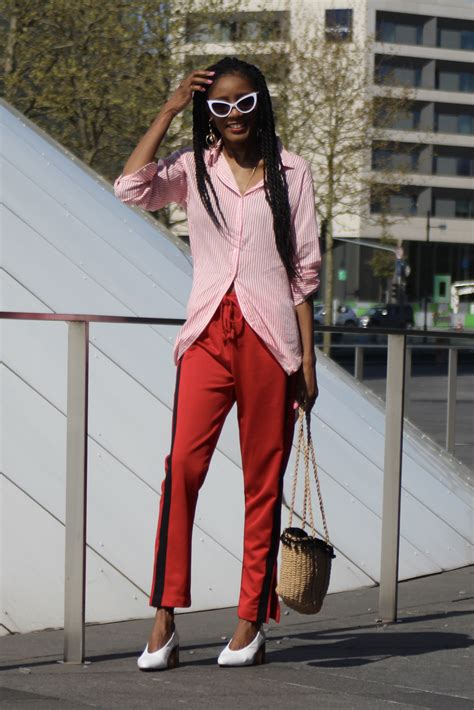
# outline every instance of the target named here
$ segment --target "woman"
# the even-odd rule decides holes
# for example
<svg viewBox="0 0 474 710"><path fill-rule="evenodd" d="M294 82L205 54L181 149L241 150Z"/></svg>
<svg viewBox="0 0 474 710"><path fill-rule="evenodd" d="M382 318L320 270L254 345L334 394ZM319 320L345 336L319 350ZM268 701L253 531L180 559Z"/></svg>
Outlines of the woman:
<svg viewBox="0 0 474 710"><path fill-rule="evenodd" d="M228 56L206 70L192 71L180 84L133 151L114 187L118 199L154 211L173 201L186 209L194 269L193 285L187 308L187 318L174 345L174 361L177 366L171 449L165 461L165 477L162 484L150 605L157 608L154 626L137 666L144 670L170 668L178 664L179 641L174 622L174 607L190 607L191 535L197 499L226 416L233 405L237 405L245 494L244 552L237 629L217 660L220 665L247 665L264 661L265 635L261 625L281 616L276 589L283 478L291 448L297 405L310 411L318 394L315 367L312 295L319 285L320 257L311 170L306 160L285 150L275 132L271 101L265 80L257 67ZM157 163L152 160L173 118L193 99L193 147L177 150Z"/></svg>

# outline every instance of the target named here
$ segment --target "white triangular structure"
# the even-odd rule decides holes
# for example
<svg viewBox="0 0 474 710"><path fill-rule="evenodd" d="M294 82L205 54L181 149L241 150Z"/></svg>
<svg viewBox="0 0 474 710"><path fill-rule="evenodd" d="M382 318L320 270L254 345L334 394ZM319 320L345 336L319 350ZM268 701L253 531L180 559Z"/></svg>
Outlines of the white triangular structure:
<svg viewBox="0 0 474 710"><path fill-rule="evenodd" d="M4 101L0 105L2 139L1 286L1 310L184 318L193 270L185 248L148 214L118 202L110 185L92 172ZM169 446L175 374L171 353L177 327L92 324L90 334L89 465L87 588L87 621L101 622L143 617L154 613L148 605L160 487ZM1 628L4 633L63 626L67 324L54 322L2 321L1 326L1 600ZM381 525L384 413L382 403L327 358L319 358L319 396L313 415L313 430L331 538L337 550L331 592L375 584L379 578ZM467 565L472 561L470 544L472 500L468 471L407 423L404 440L400 579ZM193 541L192 611L233 606L238 602L241 570L244 499L235 409L227 420L198 502ZM294 450L285 481L285 497L289 498ZM287 525L288 509L283 507L282 528Z"/></svg>

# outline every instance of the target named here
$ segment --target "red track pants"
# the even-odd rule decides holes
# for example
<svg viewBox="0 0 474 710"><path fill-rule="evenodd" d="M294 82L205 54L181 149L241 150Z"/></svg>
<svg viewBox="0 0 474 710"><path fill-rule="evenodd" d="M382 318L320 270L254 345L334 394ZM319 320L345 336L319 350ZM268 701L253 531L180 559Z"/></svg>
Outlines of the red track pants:
<svg viewBox="0 0 474 710"><path fill-rule="evenodd" d="M203 483L225 419L236 400L237 407L244 482L245 506L244 550L238 617L252 621L268 623L270 617L280 622L280 606L276 591L283 480L292 444L295 420L294 409L296 374L287 374L259 337L244 320L234 291L225 295L207 327L178 361L173 414L171 450L165 461L165 477L162 483L155 548L155 559L150 606L190 607L191 603L191 544L193 524L199 490Z"/></svg>

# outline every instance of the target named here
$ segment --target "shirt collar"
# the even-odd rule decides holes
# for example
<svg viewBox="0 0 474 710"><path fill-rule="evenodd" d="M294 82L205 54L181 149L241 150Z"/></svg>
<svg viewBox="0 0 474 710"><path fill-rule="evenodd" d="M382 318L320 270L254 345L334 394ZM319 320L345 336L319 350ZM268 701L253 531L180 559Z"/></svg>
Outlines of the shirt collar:
<svg viewBox="0 0 474 710"><path fill-rule="evenodd" d="M215 145L206 150L205 155L205 161L208 167L212 167L217 161L221 151L223 143L222 138L220 138ZM295 164L293 156L283 145L281 138L277 135L277 143L283 167L294 168Z"/></svg>

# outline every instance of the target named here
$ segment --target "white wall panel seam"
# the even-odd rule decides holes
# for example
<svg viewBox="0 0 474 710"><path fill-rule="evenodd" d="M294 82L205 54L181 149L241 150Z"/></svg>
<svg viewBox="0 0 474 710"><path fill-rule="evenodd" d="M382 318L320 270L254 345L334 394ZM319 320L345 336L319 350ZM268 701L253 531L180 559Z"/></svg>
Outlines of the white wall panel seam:
<svg viewBox="0 0 474 710"><path fill-rule="evenodd" d="M80 272L84 274L105 292L109 294L123 306L129 309L133 315L138 315L122 300L122 296L118 296L113 293L86 270L83 265L76 263L73 259L46 236L40 232L17 212L12 210L5 202L4 204L5 208L12 216L20 221L41 239L42 239L52 248L71 264L77 268ZM170 297L171 300L180 305L183 305L181 301L164 289L135 265L130 263L126 258L120 255L128 267L138 270L141 277L149 281L156 286L158 290ZM159 293L156 296L158 301ZM166 317L163 313L162 317Z"/></svg>
<svg viewBox="0 0 474 710"><path fill-rule="evenodd" d="M158 402L171 412L172 411L168 404L157 395L145 384L139 380L120 364L113 359L113 357L95 343L89 340L90 353L91 359L96 351L102 354L105 359L116 367ZM36 393L42 397L64 415L66 414L37 389L23 378L10 364L7 368L20 379L30 386ZM239 468L240 464L229 454L218 445L216 448L226 459ZM8 276L39 300L38 296L12 275L7 270L3 269ZM161 334L155 325L146 326L156 333ZM52 312L56 312L51 307L42 300L41 302ZM164 342L169 349L172 347L166 339L162 338ZM94 323L90 329L92 331Z"/></svg>
<svg viewBox="0 0 474 710"><path fill-rule="evenodd" d="M349 496L355 498L363 509L364 508L372 513L376 518L380 519L380 515L365 502L360 499L358 495L352 492L340 483L335 477L330 475L325 469L318 465L319 470L323 472L326 475L342 490L345 497ZM90 433L89 436L97 446L105 451L122 465L134 476L159 495L159 492L154 488L138 474L134 471L125 463L119 459L100 442L95 439ZM5 365L13 375L17 377L33 391L41 397L64 416L66 416L64 412L49 400L32 385L24 380L12 367ZM420 548L404 535L402 530L401 539L405 539L407 543L414 547L418 552L418 553L424 557L424 554ZM169 408L164 403L146 388L146 386L142 385L143 389L149 394L160 402L164 407ZM130 377L132 376L118 364L119 369L125 374ZM226 453L221 451L225 458L231 461L231 460ZM421 505L433 514L429 507ZM458 531L454 531L461 537L466 540ZM328 427L337 435L338 433L330 427ZM214 541L222 547L221 543L216 540ZM208 534L204 529L203 531L207 536ZM362 454L360 455L364 458L367 458ZM404 490L405 494L407 494L406 488ZM200 530L201 528L197 524L196 525ZM371 463L378 468L372 461ZM109 360L109 356L105 356ZM136 382L135 378L131 378ZM229 554L233 554L228 550ZM93 345L94 349L97 346Z"/></svg>
<svg viewBox="0 0 474 710"><path fill-rule="evenodd" d="M44 185L34 180L18 166L18 161L14 164L4 155L3 162L8 164L10 170L15 170L22 179L28 181L33 187L53 201L56 206L69 214L84 228L103 242L130 265L142 271L146 275L144 271L133 261L130 254L125 255L121 252L116 243L106 238L107 232L103 233L98 232L78 214L73 205L59 201L57 197L49 192ZM94 200L99 207L108 211L108 217L120 222L117 228L131 230L137 235L137 240L144 237L125 220L119 220L112 210ZM155 225L150 225L156 233L157 240L161 237L167 239L166 228L154 217ZM183 275L183 271L160 250L160 255L167 263L167 267L176 271L179 276ZM69 179L76 198L80 189L71 177L59 170L63 178ZM115 200L117 204L113 204L114 209L130 209L130 205L121 204L112 192L109 196L111 200ZM189 266L189 260L182 250L181 255ZM94 199L93 193L86 192L89 199ZM169 296L175 298L171 292L165 289ZM136 218L143 219L143 214L139 214ZM6 204L4 195L2 201ZM185 274L189 279L191 274ZM160 240L156 243L161 245Z"/></svg>
<svg viewBox="0 0 474 710"><path fill-rule="evenodd" d="M148 387L147 385L140 381L120 364L115 361L109 354L95 343L89 340L90 357L92 358L95 352L99 353L111 364L118 369L133 382L149 395L172 414L172 408ZM34 391L38 395L59 412L66 417L67 413L62 410L45 395L23 377L20 373L15 370L13 366L4 361L5 367L15 376ZM240 469L241 467L239 463L233 459L231 455L217 445L215 450L220 452L224 458ZM128 466L109 451L89 433L91 439L123 465L130 470ZM151 329L156 331L154 327L150 326ZM166 345L169 346L169 342L165 341ZM139 478L138 474L134 474Z"/></svg>
<svg viewBox="0 0 474 710"><path fill-rule="evenodd" d="M402 486L403 490L421 505L443 522L455 532L465 539L464 534L455 529L451 523L447 519L442 517L425 502L410 490L409 485L410 485L406 467L406 458L414 465L418 467L417 463L408 453L404 446L403 453ZM359 449L355 444L344 436L330 424L319 414L315 414L314 416L320 420L325 426L338 436L351 448L356 451L362 457L368 461L376 468L380 471L381 476L383 476L383 470L378 462L372 459L365 453ZM361 502L356 493L350 490L351 495ZM430 475L430 472L422 468L423 473ZM326 475L330 475L327 471ZM381 434L382 440L384 437Z"/></svg>
<svg viewBox="0 0 474 710"><path fill-rule="evenodd" d="M325 473L332 481L333 483L343 491L345 497L350 496L351 498L355 498L361 507L370 513L381 523L381 516L362 500L349 492L337 479L330 475L320 466L318 466L318 471ZM431 564L436 564L433 559L427 557L420 547L411 540L400 530L400 542L403 540L411 547L417 551L418 555L426 560ZM322 538L323 536L322 531L315 527ZM356 564L352 558L353 557L348 557L354 565ZM301 513L297 514L301 517Z"/></svg>
<svg viewBox="0 0 474 710"><path fill-rule="evenodd" d="M154 493L160 496L159 490L155 488L124 462L118 458L115 454L89 433L88 438L101 450L107 453L112 459L116 461L135 478ZM61 415L66 416L64 412L16 372L9 366L5 364L5 368L7 369L25 385L42 399L55 409ZM216 543L220 548L224 550L236 560L241 561L241 558L236 555L221 542L205 529L196 522L192 523L198 530ZM46 508L40 502L24 491L29 497L33 501L39 505L51 515L55 519L63 525L65 524ZM222 450L220 453L239 469L240 469ZM14 482L10 477L4 474L9 481ZM19 487L20 491L24 489Z"/></svg>
<svg viewBox="0 0 474 710"><path fill-rule="evenodd" d="M177 247L182 256L183 248L187 245L145 210L120 204L115 196L113 187L108 180L91 168L54 139L36 124L28 119L15 108L0 98L0 122L6 130L10 130L17 142L28 147L34 154L35 160L53 167L64 177L71 180L75 195L81 189L101 208L105 207L104 203L98 200L97 184L100 188L100 193L108 194L107 201L111 198L117 207L126 214L134 213L134 219L145 220L148 229L159 232L160 236L165 236L165 243L160 245L166 248L166 254L162 254L178 271L183 264L178 263L173 252L173 247ZM39 151L38 143L34 143L29 140L31 134L39 141L42 148L50 153L48 161ZM16 129L20 122L26 124L22 127L28 127L28 132L21 131L21 136ZM72 168L72 172L63 170L60 166L59 162L68 168ZM81 178L85 178L84 184L80 184ZM2 155L7 159L5 153L1 151ZM93 192L88 188L93 187ZM111 212L112 217L116 216Z"/></svg>
<svg viewBox="0 0 474 710"><path fill-rule="evenodd" d="M41 303L51 314L56 312L40 297L30 289L13 274L9 270L2 266L1 265L0 271L7 275L8 277L17 283L20 287L26 291L37 300L41 302Z"/></svg>
<svg viewBox="0 0 474 710"><path fill-rule="evenodd" d="M4 472L0 472L3 477L15 488L29 499L33 503L44 511L48 515L64 528L64 521L62 521L42 504L41 502L37 500L32 496L22 487L6 474ZM119 574L131 584L139 591L148 596L146 592L129 577L119 569L94 547L94 546L87 542L86 547L94 552L97 556L103 560Z"/></svg>
<svg viewBox="0 0 474 710"><path fill-rule="evenodd" d="M44 506L41 502L36 499L4 472L0 472L0 475L7 481L17 490L27 497L34 504L40 508L48 515L64 528L65 523ZM120 575L123 579L127 580L134 588L141 592L147 597L150 595L112 562L100 552L90 542L86 542L86 548L94 552L99 558L103 560ZM233 553L227 549L214 537L194 523L194 526L204 535L215 542L219 548L227 553L238 562L243 561Z"/></svg>
<svg viewBox="0 0 474 710"><path fill-rule="evenodd" d="M409 495L414 500L421 506L441 521L456 534L464 540L470 541L463 533L453 527L452 523L441 517L407 488L407 482L408 474L405 472L402 476L402 489L405 495ZM360 498L360 495L351 488L344 486L322 466L318 464L318 470L323 472L343 489L347 494L356 499L359 504L380 518L380 515L367 503ZM376 469L380 471L380 486L382 492L383 471L377 463L369 458L362 452L353 445L335 429L325 422L325 426L332 431L336 436L340 436L346 443L351 448L356 451L364 459L370 462ZM404 458L407 456L404 451Z"/></svg>

